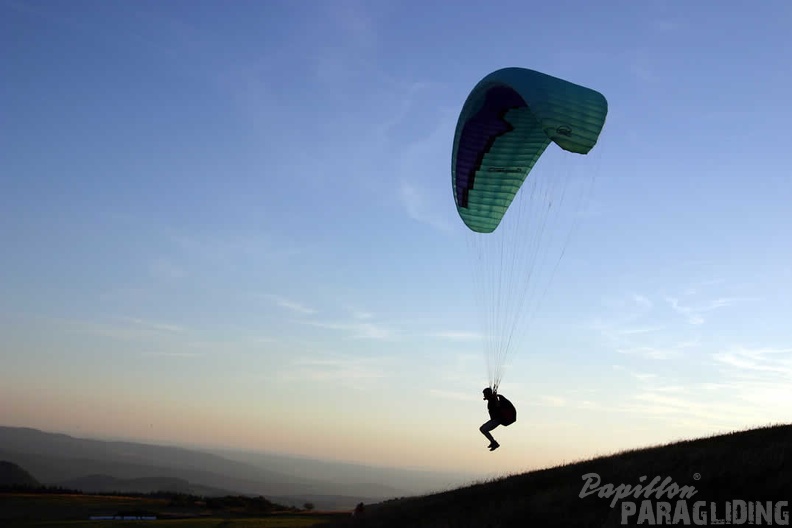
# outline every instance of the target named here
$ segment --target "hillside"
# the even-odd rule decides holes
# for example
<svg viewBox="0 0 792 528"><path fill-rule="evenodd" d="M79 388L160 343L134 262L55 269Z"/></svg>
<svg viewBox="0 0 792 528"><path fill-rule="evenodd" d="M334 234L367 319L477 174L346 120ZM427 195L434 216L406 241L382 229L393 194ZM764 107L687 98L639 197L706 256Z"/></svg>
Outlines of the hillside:
<svg viewBox="0 0 792 528"><path fill-rule="evenodd" d="M8 461L0 460L0 487L10 487L14 486L21 487L37 487L41 485L34 477L18 465Z"/></svg>
<svg viewBox="0 0 792 528"><path fill-rule="evenodd" d="M365 514L367 528L498 528L532 526L550 527L639 526L670 524L685 525L685 511L689 516L686 524L717 524L716 520L725 519L727 508L737 516L768 514L771 522L759 522L755 524L789 524L789 506L778 502L792 499L792 425L779 425L637 450L513 476L440 493L367 506ZM615 499L612 494L622 485L631 485L632 489L620 488L627 494L640 484L643 476L643 496ZM326 526L338 527L356 524L350 519ZM694 508L697 501L705 501L704 509ZM599 486L593 476L583 477L595 473L600 477ZM702 514L708 519L704 522L697 522ZM739 505L729 501L746 501ZM654 487L648 487L657 476ZM622 522L623 511L628 514Z"/></svg>
<svg viewBox="0 0 792 528"><path fill-rule="evenodd" d="M183 479L163 477L155 477L128 479L121 479L106 475L88 475L60 482L56 485L66 489L80 490L84 493L111 493L115 492L128 493L151 493L160 491L205 496L220 496L233 494L229 491L195 485Z"/></svg>

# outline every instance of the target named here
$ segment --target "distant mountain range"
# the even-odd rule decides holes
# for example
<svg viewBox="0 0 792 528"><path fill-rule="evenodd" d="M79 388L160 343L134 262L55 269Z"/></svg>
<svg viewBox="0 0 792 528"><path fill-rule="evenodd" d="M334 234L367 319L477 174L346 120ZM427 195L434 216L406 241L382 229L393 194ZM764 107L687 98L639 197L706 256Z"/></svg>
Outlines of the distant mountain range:
<svg viewBox="0 0 792 528"><path fill-rule="evenodd" d="M471 481L475 476L368 466L270 454L228 450L211 452L184 448L129 442L86 439L32 429L0 426L0 460L15 464L33 479L45 485L53 485L90 492L131 492L172 491L208 496L235 494L262 495L281 504L301 506L305 502L312 502L320 509L349 509L359 502L368 502L443 489Z"/></svg>

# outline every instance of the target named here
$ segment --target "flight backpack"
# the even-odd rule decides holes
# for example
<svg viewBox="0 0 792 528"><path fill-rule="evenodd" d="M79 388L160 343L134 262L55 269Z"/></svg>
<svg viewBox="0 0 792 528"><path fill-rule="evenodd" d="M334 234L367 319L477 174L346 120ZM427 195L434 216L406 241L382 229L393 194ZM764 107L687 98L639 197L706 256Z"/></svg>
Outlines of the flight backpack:
<svg viewBox="0 0 792 528"><path fill-rule="evenodd" d="M516 421L516 409L512 403L507 399L500 395L498 396L499 402L499 419L500 425L504 426L508 426Z"/></svg>

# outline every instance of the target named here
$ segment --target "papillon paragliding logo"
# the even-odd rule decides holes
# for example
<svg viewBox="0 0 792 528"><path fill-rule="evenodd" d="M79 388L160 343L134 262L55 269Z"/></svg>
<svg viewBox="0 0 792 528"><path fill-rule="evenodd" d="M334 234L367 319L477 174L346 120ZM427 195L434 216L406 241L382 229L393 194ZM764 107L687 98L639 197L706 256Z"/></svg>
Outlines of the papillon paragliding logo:
<svg viewBox="0 0 792 528"><path fill-rule="evenodd" d="M604 96L597 91L533 70L512 67L495 71L484 77L469 94L458 118L452 152L452 189L458 213L470 231L469 242L473 253L473 287L479 286L481 317L483 323L490 388L497 391L508 354L516 346L548 285L553 272L565 249L555 247L569 241L564 206L575 207L570 188L586 188L560 173L534 166L552 143L561 148L558 154L568 159L567 153L587 155L596 145L607 116L608 105Z"/></svg>
<svg viewBox="0 0 792 528"><path fill-rule="evenodd" d="M602 499L610 499L609 505L618 516L620 525L635 524L648 526L689 525L789 525L789 501L765 501L731 500L719 502L699 500L690 500L699 493L695 486L690 484L679 485L670 477L656 476L650 480L645 475L640 477L637 484L603 484L598 473L588 473L582 476L584 483L579 494L580 499L593 495ZM702 477L696 472L692 478L697 481Z"/></svg>

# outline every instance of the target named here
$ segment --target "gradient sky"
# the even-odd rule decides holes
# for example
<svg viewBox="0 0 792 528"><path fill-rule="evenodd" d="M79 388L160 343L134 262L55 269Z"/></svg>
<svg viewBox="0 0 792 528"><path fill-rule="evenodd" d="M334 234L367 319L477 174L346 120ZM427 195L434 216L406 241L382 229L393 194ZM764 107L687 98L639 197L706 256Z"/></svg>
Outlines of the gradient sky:
<svg viewBox="0 0 792 528"><path fill-rule="evenodd" d="M785 1L420 2L288 1L0 1L0 252L0 423L96 437L247 448L390 465L490 472L519 471L635 447L789 420L792 402L792 153L787 136L792 116L792 3ZM487 380L476 299L470 285L469 234L456 213L450 187L451 146L458 113L472 87L486 74L507 65L531 68L597 89L608 98L610 111L597 151L574 162L595 177L587 208L528 333L512 356L500 391L518 406L519 422L495 433L503 447L491 454L477 428L488 418L480 393Z"/></svg>

